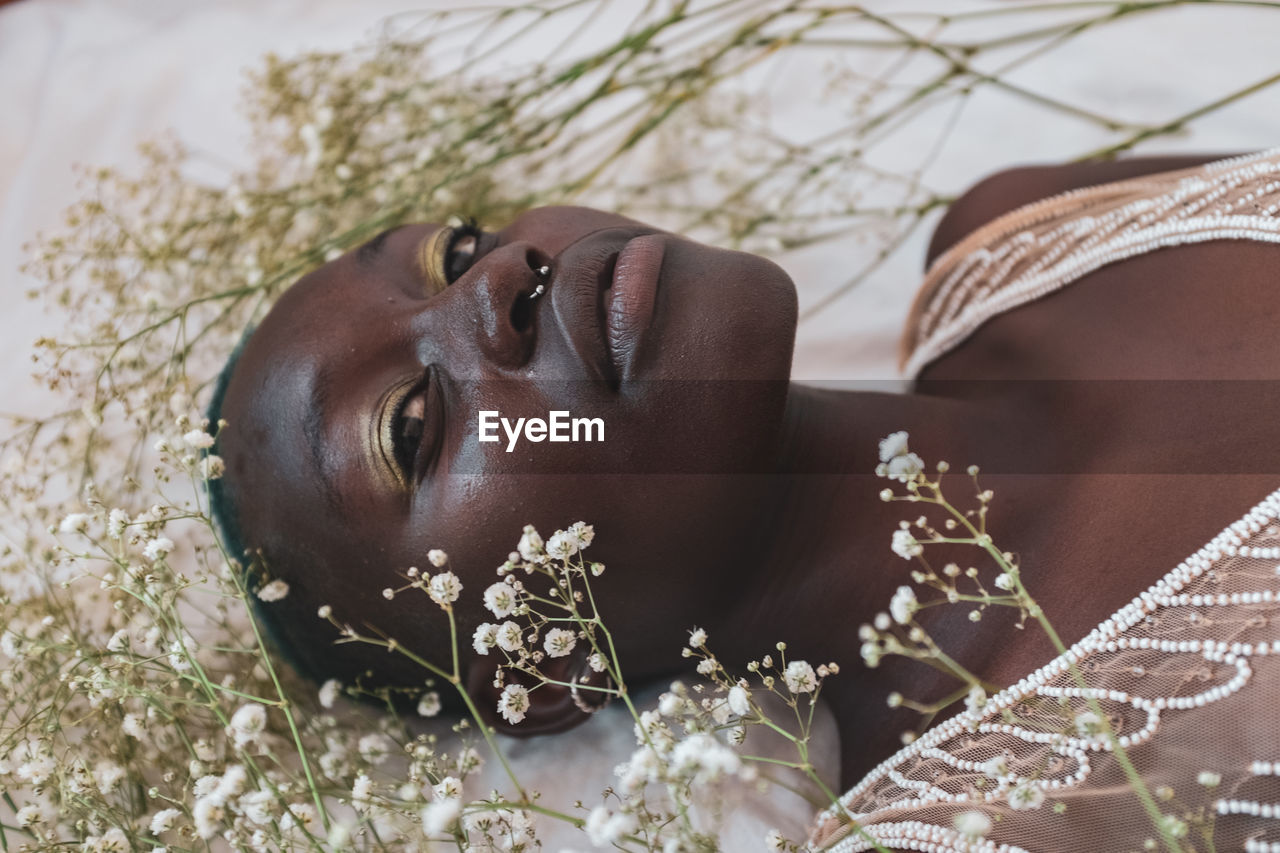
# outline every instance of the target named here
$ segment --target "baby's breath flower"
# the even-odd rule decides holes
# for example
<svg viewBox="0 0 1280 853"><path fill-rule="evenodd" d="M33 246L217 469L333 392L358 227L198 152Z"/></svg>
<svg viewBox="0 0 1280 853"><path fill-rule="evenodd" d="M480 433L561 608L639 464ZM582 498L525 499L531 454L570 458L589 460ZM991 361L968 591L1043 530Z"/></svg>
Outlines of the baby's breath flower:
<svg viewBox="0 0 1280 853"><path fill-rule="evenodd" d="M87 531L89 522L91 517L83 513L71 513L64 517L60 523L59 528L60 532L64 534L83 533Z"/></svg>
<svg viewBox="0 0 1280 853"><path fill-rule="evenodd" d="M511 724L517 724L523 720L530 706L529 691L523 686L515 684L507 684L504 689L497 704L497 711Z"/></svg>
<svg viewBox="0 0 1280 853"><path fill-rule="evenodd" d="M106 649L111 652L118 653L126 651L129 645L129 638L128 631L124 629L119 629L109 638L106 644Z"/></svg>
<svg viewBox="0 0 1280 853"><path fill-rule="evenodd" d="M507 652L514 653L523 647L524 640L522 629L516 622L508 620L497 628L495 640L498 647Z"/></svg>
<svg viewBox="0 0 1280 853"><path fill-rule="evenodd" d="M355 780L352 787L352 799L354 804L358 807L367 807L371 802L371 794L373 790L373 781L366 773L360 773Z"/></svg>
<svg viewBox="0 0 1280 853"><path fill-rule="evenodd" d="M608 668L608 663L605 657L598 652L593 652L588 658L588 664L592 670L598 673L603 672Z"/></svg>
<svg viewBox="0 0 1280 853"><path fill-rule="evenodd" d="M538 563L545 561L544 543L541 537L532 525L526 525L517 546L517 550L524 561L532 563Z"/></svg>
<svg viewBox="0 0 1280 853"><path fill-rule="evenodd" d="M896 457L887 463L886 476L890 479L905 483L915 479L924 469L924 462L916 453L910 453Z"/></svg>
<svg viewBox="0 0 1280 853"><path fill-rule="evenodd" d="M455 798L446 798L429 803L421 812L421 819L424 832L431 836L437 835L450 831L457 822L461 814L461 802Z"/></svg>
<svg viewBox="0 0 1280 853"><path fill-rule="evenodd" d="M751 712L750 701L750 692L740 684L731 688L728 693L727 702L729 709L735 714L740 717L745 717Z"/></svg>
<svg viewBox="0 0 1280 853"><path fill-rule="evenodd" d="M319 702L322 707L326 709L331 709L340 695L342 687L341 683L336 679L329 679L324 682L319 691L318 696Z"/></svg>
<svg viewBox="0 0 1280 853"><path fill-rule="evenodd" d="M578 521L571 525L567 533L574 541L578 550L583 550L590 546L594 537L594 527L582 521Z"/></svg>
<svg viewBox="0 0 1280 853"><path fill-rule="evenodd" d="M130 713L125 715L121 723L121 729L127 735L139 741L146 741L148 738L146 720L143 715L135 713Z"/></svg>
<svg viewBox="0 0 1280 853"><path fill-rule="evenodd" d="M184 434L183 439L188 446L193 449L207 449L212 447L214 443L214 437L203 430L192 430Z"/></svg>
<svg viewBox="0 0 1280 853"><path fill-rule="evenodd" d="M789 690L796 694L813 692L817 686L817 679L813 667L804 660L796 660L789 663L783 674L783 680Z"/></svg>
<svg viewBox="0 0 1280 853"><path fill-rule="evenodd" d="M193 807L192 812L197 834L206 841L211 839L218 833L225 815L225 808L223 802L212 796L207 796L196 801Z"/></svg>
<svg viewBox="0 0 1280 853"><path fill-rule="evenodd" d="M227 734L233 738L237 748L242 748L259 740L266 727L266 709L258 703L250 703L241 706L232 716L227 727Z"/></svg>
<svg viewBox="0 0 1280 853"><path fill-rule="evenodd" d="M910 586L903 585L898 588L889 605L890 614L895 622L905 625L910 622L919 606L914 590Z"/></svg>
<svg viewBox="0 0 1280 853"><path fill-rule="evenodd" d="M440 549L430 549L427 554L427 558L431 565L437 568L442 568L448 563L448 556L446 552Z"/></svg>
<svg viewBox="0 0 1280 853"><path fill-rule="evenodd" d="M907 529L897 529L892 536L891 550L897 555L904 559L909 560L923 553L923 547Z"/></svg>
<svg viewBox="0 0 1280 853"><path fill-rule="evenodd" d="M156 537L148 541L144 548L143 552L146 557L153 562L159 561L173 551L175 547L173 541L165 537Z"/></svg>
<svg viewBox="0 0 1280 853"><path fill-rule="evenodd" d="M88 836L84 842L83 849L92 853L129 853L133 848L123 830L118 827L111 827L100 837Z"/></svg>
<svg viewBox="0 0 1280 853"><path fill-rule="evenodd" d="M548 655L553 658L566 656L571 652L577 642L574 632L564 629L556 628L548 631L544 641L544 648Z"/></svg>
<svg viewBox="0 0 1280 853"><path fill-rule="evenodd" d="M117 508L113 508L109 514L107 528L107 533L110 538L115 539L120 539L123 535L125 529L129 522L129 516L124 510Z"/></svg>
<svg viewBox="0 0 1280 853"><path fill-rule="evenodd" d="M970 838L984 837L992 830L992 823L986 815L979 811L971 810L956 815L953 822L956 829L959 833Z"/></svg>
<svg viewBox="0 0 1280 853"><path fill-rule="evenodd" d="M127 774L124 768L112 761L105 760L98 762L94 769L94 777L96 785L101 793L106 794L113 792L125 778Z"/></svg>
<svg viewBox="0 0 1280 853"><path fill-rule="evenodd" d="M487 655L490 649L496 646L499 626L487 622L480 625L474 630L472 644L475 652L480 655Z"/></svg>
<svg viewBox="0 0 1280 853"><path fill-rule="evenodd" d="M1221 776L1217 773L1209 771L1201 771L1197 777L1197 782L1202 786L1209 788L1217 787L1221 782Z"/></svg>
<svg viewBox="0 0 1280 853"><path fill-rule="evenodd" d="M497 582L489 586L483 594L484 606L498 618L504 618L513 612L517 602L515 592L510 584L503 582Z"/></svg>
<svg viewBox="0 0 1280 853"><path fill-rule="evenodd" d="M391 753L391 744L387 737L379 733L370 733L361 737L357 744L357 751L364 760L371 765L377 766L387 760Z"/></svg>
<svg viewBox="0 0 1280 853"><path fill-rule="evenodd" d="M980 769L986 775L994 779L999 779L1008 775L1009 769L1005 756L998 756L989 760L982 765Z"/></svg>
<svg viewBox="0 0 1280 853"><path fill-rule="evenodd" d="M155 835L159 835L173 828L177 819L183 814L179 809L169 808L160 811L153 815L149 827L151 834Z"/></svg>
<svg viewBox="0 0 1280 853"><path fill-rule="evenodd" d="M275 579L258 588L256 595L258 599L264 602L270 603L282 600L289 594L290 588L287 582L280 579Z"/></svg>
<svg viewBox="0 0 1280 853"><path fill-rule="evenodd" d="M420 716L428 718L437 716L440 712L442 708L441 700L438 692L434 691L426 691L420 698L417 707L417 712Z"/></svg>
<svg viewBox="0 0 1280 853"><path fill-rule="evenodd" d="M546 543L546 552L551 558L564 561L578 552L578 539L565 531L557 531Z"/></svg>
<svg viewBox="0 0 1280 853"><path fill-rule="evenodd" d="M771 828L766 834L764 840L768 851L785 851L787 848L787 843L785 838L777 828Z"/></svg>
<svg viewBox="0 0 1280 853"><path fill-rule="evenodd" d="M199 473L202 479L207 480L213 480L220 479L225 472L225 464L223 459L219 455L209 454L202 458L199 463Z"/></svg>
<svg viewBox="0 0 1280 853"><path fill-rule="evenodd" d="M583 828L587 833L591 843L597 847L603 847L614 845L633 829L635 824L632 817L623 813L613 813L603 806L597 806L589 813Z"/></svg>
<svg viewBox="0 0 1280 853"><path fill-rule="evenodd" d="M442 607L446 607L457 601L460 595L463 585L454 573L447 571L432 576L428 584L428 594L433 601Z"/></svg>
<svg viewBox="0 0 1280 853"><path fill-rule="evenodd" d="M1162 816L1160 823L1162 831L1178 839L1186 837L1189 831L1189 824L1176 815L1167 814Z"/></svg>
<svg viewBox="0 0 1280 853"><path fill-rule="evenodd" d="M881 462L887 463L897 457L907 453L909 437L907 431L897 431L887 436L879 442L879 458Z"/></svg>
<svg viewBox="0 0 1280 853"><path fill-rule="evenodd" d="M1031 782L1023 782L1015 787L1009 792L1008 799L1010 808L1017 810L1031 810L1038 809L1044 802L1045 794L1042 788Z"/></svg>
<svg viewBox="0 0 1280 853"><path fill-rule="evenodd" d="M707 639L707 635L706 631L700 628L696 628L691 633L688 643L690 647L697 649L705 646Z"/></svg>
<svg viewBox="0 0 1280 853"><path fill-rule="evenodd" d="M446 776L431 788L436 798L445 799L449 798L458 799L462 797L462 786L461 782L457 777L451 776Z"/></svg>
<svg viewBox="0 0 1280 853"><path fill-rule="evenodd" d="M19 827L26 828L40 824L44 822L48 819L45 810L41 805L35 804L27 804L20 808L14 816Z"/></svg>
<svg viewBox="0 0 1280 853"><path fill-rule="evenodd" d="M1074 721L1077 734L1087 740L1105 740L1105 731L1102 718L1097 714L1091 711L1084 711L1076 716Z"/></svg>

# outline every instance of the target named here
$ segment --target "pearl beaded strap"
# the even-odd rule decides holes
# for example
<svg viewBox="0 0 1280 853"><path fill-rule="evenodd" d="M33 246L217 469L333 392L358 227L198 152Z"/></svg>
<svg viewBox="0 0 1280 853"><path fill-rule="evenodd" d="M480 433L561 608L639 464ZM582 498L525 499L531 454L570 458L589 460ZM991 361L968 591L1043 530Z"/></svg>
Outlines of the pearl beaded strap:
<svg viewBox="0 0 1280 853"><path fill-rule="evenodd" d="M902 372L912 379L928 364L958 345L989 319L1055 291L1103 266L1162 248L1215 240L1233 239L1280 243L1280 148L1191 168L1074 190L1018 208L981 227L934 260L913 306L902 345Z"/></svg>
<svg viewBox="0 0 1280 853"><path fill-rule="evenodd" d="M1050 708L1086 708L1085 699L1093 699L1120 716L1117 742L1146 761L1160 753L1142 753L1145 744L1158 747L1163 722L1168 714L1194 714L1247 690L1257 666L1280 656L1280 544L1280 493L1279 489L1050 663L976 707L970 707L932 729L875 768L840 799L841 809L860 823L866 835L848 832L835 805L820 814L811 845L838 853L868 850L876 843L899 849L938 851L1014 851L1022 848L962 835L949 823L966 809L994 809L1006 817L994 826L1014 827L1014 815L1025 815L1028 800L1036 807L1047 797L1087 795L1098 757L1113 751L1108 739L1096 734L1036 728L1030 714L1037 701ZM1280 851L1280 841L1265 839L1262 821L1276 821L1271 830L1280 838L1280 802L1232 796L1211 798L1207 804L1223 823L1250 819L1248 850ZM1116 676L1118 656L1139 653L1160 658L1162 676L1180 675L1176 693L1149 695L1141 686L1154 675L1145 667L1127 666L1133 689L1096 686L1099 675ZM1236 756L1235 781L1219 793L1233 793L1242 780L1280 776L1280 761ZM1174 771L1197 791L1196 772L1211 768L1175 766ZM1219 664L1224 674L1202 687L1190 688L1194 680L1208 681L1208 665ZM1264 733L1278 727L1273 719L1241 721ZM1011 744L1043 760L1012 762ZM1229 592L1208 591L1227 582L1251 588ZM1006 756L982 761L964 755L983 751ZM1073 665L1094 683L1081 687L1071 672ZM1209 629L1220 632L1218 639L1185 635ZM1278 703L1261 697L1267 712ZM1241 639L1246 630L1265 634ZM1178 638L1148 634L1172 631Z"/></svg>

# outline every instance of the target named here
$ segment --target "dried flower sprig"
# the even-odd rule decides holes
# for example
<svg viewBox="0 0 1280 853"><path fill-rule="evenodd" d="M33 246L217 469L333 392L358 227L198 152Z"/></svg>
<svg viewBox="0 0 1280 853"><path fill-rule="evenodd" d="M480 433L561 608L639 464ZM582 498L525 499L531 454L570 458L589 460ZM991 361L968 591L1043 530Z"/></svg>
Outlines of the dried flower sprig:
<svg viewBox="0 0 1280 853"><path fill-rule="evenodd" d="M207 455L199 411L211 382L242 333L297 276L392 224L464 214L499 223L529 205L570 200L612 206L712 241L770 251L843 237L865 241L856 273L810 309L816 312L873 271L947 196L923 185L924 163L892 169L875 164L874 149L905 128L938 137L929 107L957 105L984 88L1095 125L1110 152L1186 128L1276 81L1275 77L1147 124L1096 114L1006 80L1009 71L1049 49L1066 50L1077 35L1135 15L1160 15L1184 1L1088 3L1047 28L1027 17L1028 5L946 13L878 13L859 5L791 3L767 10L749 0L649 7L613 41L585 45L557 37L546 62L498 74L484 64L523 37L542 40L566 16L594 13L602 1L427 16L357 50L269 59L251 76L248 103L257 159L236 175L170 137L146 143L139 175L82 167L83 200L67 212L65 232L37 239L28 269L47 283L40 294L66 315L61 333L38 344L37 367L65 403L47 417L15 420L0 449L0 787L13 820L0 822L0 842L101 849L237 845L248 849L389 846L449 823L451 778L464 779L480 758L469 745L455 755L386 718L365 719L356 735L329 713L345 688L329 684L317 694L274 665L244 603L251 593L267 605L290 592L282 582L261 576L250 594L237 556L227 555L208 525L200 484L221 474L219 459ZM847 125L820 139L783 139L756 102L749 77L781 57L824 52L839 59L825 84L826 103L848 102ZM476 814L472 832L508 846L527 845L529 814L496 804ZM883 67L902 69L932 63L931 79L862 74L870 55ZM999 36L976 38L962 28L983 18L1004 20ZM1012 49L1021 53L994 73L983 55ZM404 749L403 774L388 756Z"/></svg>
<svg viewBox="0 0 1280 853"><path fill-rule="evenodd" d="M926 473L926 462L909 449L909 433L898 430L880 441L877 476L901 483L905 494L888 487L880 492L880 500L935 507L944 514L940 524L921 514L914 522L902 521L892 537L890 548L901 559L917 562L924 568L910 573L914 585L940 591L944 597L920 601L912 585L899 586L886 613L877 614L874 624L860 626L863 662L874 668L886 654L898 655L920 661L957 677L962 683L960 690L936 703L916 703L895 692L888 697L890 706L911 708L922 713L922 729L930 725L938 713L963 698L968 708L981 711L994 688L944 652L915 617L923 608L946 605L970 605L969 620L977 622L989 606L1007 606L1019 610L1018 629L1024 628L1029 617L1049 638L1060 656L1068 651L1040 604L1029 594L1016 555L997 546L987 528L987 517L995 492L981 487L977 464L965 469L974 489L976 506L963 511L955 506L944 495L943 480L950 470L949 462L938 461L933 479ZM1076 663L1068 657L1068 669L1081 691L1089 710L1077 714L1056 703L1027 703L1029 714L1019 717L1011 708L1003 711L1006 721L1104 742L1125 773L1127 782L1143 806L1163 843L1171 850L1183 850L1188 821L1165 814L1139 774ZM992 585L1002 592L993 595L981 582L979 569L971 567L963 571L953 562L936 572L925 557L926 548L938 545L977 547L995 564ZM1045 801L1043 789L1025 784L1008 792L1011 808L1037 808ZM1198 829L1212 831L1212 816L1193 818ZM904 734L904 742L912 742L915 732ZM965 591L964 582L971 583L975 591Z"/></svg>

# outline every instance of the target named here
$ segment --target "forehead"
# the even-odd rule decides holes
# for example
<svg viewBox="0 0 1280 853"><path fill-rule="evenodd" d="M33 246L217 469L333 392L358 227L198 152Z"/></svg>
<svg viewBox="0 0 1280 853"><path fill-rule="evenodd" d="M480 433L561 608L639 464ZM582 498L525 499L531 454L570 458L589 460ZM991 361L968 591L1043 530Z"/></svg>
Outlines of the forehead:
<svg viewBox="0 0 1280 853"><path fill-rule="evenodd" d="M353 491L350 480L351 466L359 464L360 437L339 422L337 435L327 426L325 414L339 399L340 383L336 374L344 358L359 347L360 315L372 300L364 277L340 263L324 266L300 280L283 295L247 341L229 379L222 413L228 424L219 439L219 451L227 465L226 476L251 544L267 548L274 539L286 541L304 530L308 536L322 536L335 513L345 513Z"/></svg>

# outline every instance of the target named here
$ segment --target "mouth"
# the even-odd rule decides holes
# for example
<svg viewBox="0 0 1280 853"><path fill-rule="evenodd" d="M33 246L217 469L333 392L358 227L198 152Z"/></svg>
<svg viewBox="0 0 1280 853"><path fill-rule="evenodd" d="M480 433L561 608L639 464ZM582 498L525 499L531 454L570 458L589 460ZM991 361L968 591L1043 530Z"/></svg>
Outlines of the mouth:
<svg viewBox="0 0 1280 853"><path fill-rule="evenodd" d="M632 229L609 229L586 236L562 252L553 265L558 272L550 291L553 310L570 344L586 367L614 391L618 390L621 382L634 376L636 355L644 332L652 322L662 255L662 237L652 234L636 235Z"/></svg>
<svg viewBox="0 0 1280 853"><path fill-rule="evenodd" d="M606 335L612 361L622 380L633 378L641 339L653 320L657 290L664 256L664 240L661 235L650 234L634 238L625 245L616 257L609 287L605 293L604 310Z"/></svg>

